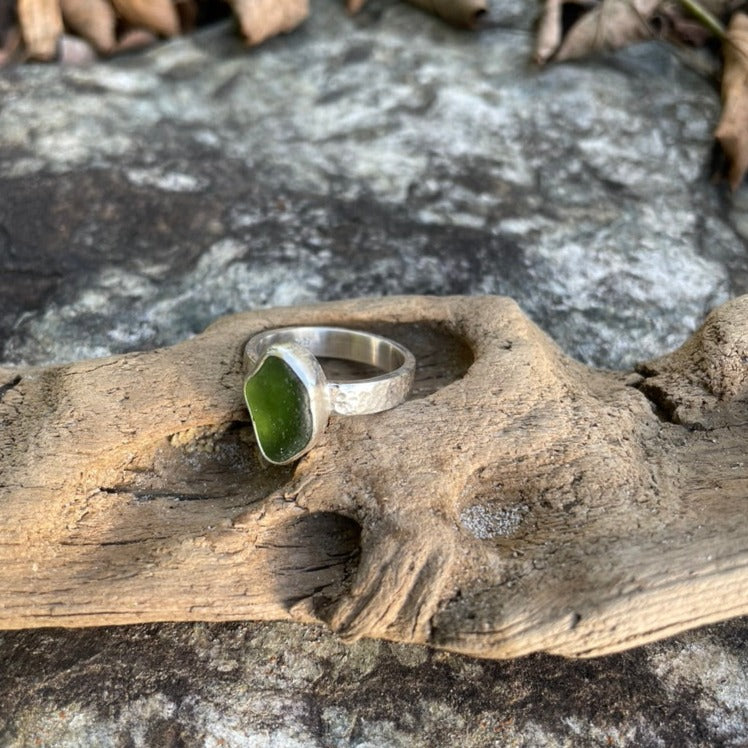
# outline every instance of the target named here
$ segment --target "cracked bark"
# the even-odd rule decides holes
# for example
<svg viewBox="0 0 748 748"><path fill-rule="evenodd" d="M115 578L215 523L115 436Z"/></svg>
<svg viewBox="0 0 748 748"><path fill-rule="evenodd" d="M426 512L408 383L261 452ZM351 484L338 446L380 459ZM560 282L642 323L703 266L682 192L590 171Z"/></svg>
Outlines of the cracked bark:
<svg viewBox="0 0 748 748"><path fill-rule="evenodd" d="M616 651L699 625L748 612L748 519L748 296L717 309L681 349L628 373L595 371L568 358L507 299L404 297L262 311L224 318L200 336L172 348L47 368L0 369L0 494L5 520L0 531L0 627L83 626L156 621L254 619L325 623L348 639L371 636L432 645L485 657L509 657L540 650L581 657ZM419 362L414 392L406 403L384 414L332 420L321 444L295 466L270 467L259 460L241 395L242 344L260 329L302 323L359 326L392 336L412 348Z"/></svg>

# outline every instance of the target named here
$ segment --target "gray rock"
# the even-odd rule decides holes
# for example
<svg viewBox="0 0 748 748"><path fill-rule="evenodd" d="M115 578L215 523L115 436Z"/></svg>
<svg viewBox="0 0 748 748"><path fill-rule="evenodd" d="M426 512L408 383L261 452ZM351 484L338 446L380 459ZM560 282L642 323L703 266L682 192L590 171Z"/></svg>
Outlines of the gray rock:
<svg viewBox="0 0 748 748"><path fill-rule="evenodd" d="M540 655L507 662L486 661L370 640L348 647L321 630L285 624L158 625L96 630L1 633L0 740L4 746L48 745L53 746L329 746L520 746L743 746L748 729L748 684L745 622L722 625L603 659L576 662Z"/></svg>
<svg viewBox="0 0 748 748"><path fill-rule="evenodd" d="M0 318L5 360L50 361L170 343L200 329L220 314L240 309L362 294L423 293L499 293L511 295L571 353L600 366L626 366L679 344L712 306L748 288L743 241L725 214L722 198L705 178L718 102L709 84L684 68L667 48L650 45L610 59L537 71L528 66L531 38L526 32L492 28L476 35L454 31L403 3L375 2L352 21L333 3L319 1L305 28L248 54L224 27L129 59L77 69L23 68L1 78L2 122L0 234L5 282ZM35 278L42 256L46 281Z"/></svg>
<svg viewBox="0 0 748 748"><path fill-rule="evenodd" d="M663 46L647 45L610 57L538 72L529 66L531 11L523 2L496 3L493 26L477 34L457 32L401 2L371 0L363 14L350 20L336 2L317 0L304 28L248 53L223 25L134 57L78 68L27 66L0 75L0 362L60 361L169 344L193 334L222 314L257 307L374 294L417 293L501 293L513 296L569 353L599 366L624 367L678 345L714 305L748 289L744 195L732 201L706 179L718 102L714 89ZM7 746L178 745L280 746L741 745L748 741L748 638L742 619L597 661L571 662L540 655L502 664L377 642L346 646L321 630L279 624L159 625L97 630L0 633L0 743Z"/></svg>

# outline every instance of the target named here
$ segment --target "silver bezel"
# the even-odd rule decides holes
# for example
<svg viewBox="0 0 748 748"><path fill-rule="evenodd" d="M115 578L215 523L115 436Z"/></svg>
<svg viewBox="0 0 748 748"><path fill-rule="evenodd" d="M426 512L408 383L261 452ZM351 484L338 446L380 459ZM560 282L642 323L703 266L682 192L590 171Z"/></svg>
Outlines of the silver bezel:
<svg viewBox="0 0 748 748"><path fill-rule="evenodd" d="M293 342L273 343L265 350L244 379L245 390L247 380L253 376L271 355L281 359L292 369L307 392L312 422L312 434L305 447L288 459L280 462L269 458L265 453L257 434L253 418L252 425L258 447L264 459L273 464L281 465L290 463L298 459L313 448L326 428L331 409L327 380L321 366L315 356L302 346ZM251 416L251 408L246 404Z"/></svg>

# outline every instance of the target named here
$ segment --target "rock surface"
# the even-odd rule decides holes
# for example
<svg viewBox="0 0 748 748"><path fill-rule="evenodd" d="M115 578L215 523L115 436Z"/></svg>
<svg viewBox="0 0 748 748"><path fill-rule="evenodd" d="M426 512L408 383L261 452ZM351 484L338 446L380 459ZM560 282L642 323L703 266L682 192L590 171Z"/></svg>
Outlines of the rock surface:
<svg viewBox="0 0 748 748"><path fill-rule="evenodd" d="M707 180L717 94L664 47L647 45L610 58L538 72L529 67L531 16L522 2L501 4L492 27L475 35L458 32L396 0L371 0L362 15L349 20L335 1L316 0L310 21L299 31L248 53L224 26L112 63L81 68L25 67L0 73L0 361L6 363L59 361L168 344L188 336L224 313L255 307L373 294L412 293L511 294L569 353L598 366L625 367L678 345L716 303L748 290L744 194L731 201ZM323 631L287 625L160 625L118 629L0 633L0 744L11 745L481 746L486 745L743 745L748 739L748 635L741 619L599 661L570 662L541 655L500 664L372 641L347 647Z"/></svg>

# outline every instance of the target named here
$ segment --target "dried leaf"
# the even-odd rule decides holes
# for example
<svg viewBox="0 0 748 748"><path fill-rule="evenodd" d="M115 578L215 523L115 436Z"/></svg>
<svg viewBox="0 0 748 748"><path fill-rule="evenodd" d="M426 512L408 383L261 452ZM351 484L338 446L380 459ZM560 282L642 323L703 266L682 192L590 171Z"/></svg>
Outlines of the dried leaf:
<svg viewBox="0 0 748 748"><path fill-rule="evenodd" d="M442 18L453 25L465 28L475 28L481 19L488 11L487 0L408 0L413 4ZM346 0L346 6L349 13L356 14L364 5L367 0Z"/></svg>
<svg viewBox="0 0 748 748"><path fill-rule="evenodd" d="M563 34L562 15L563 0L546 0L539 24L533 57L538 64L543 64L549 60L560 46Z"/></svg>
<svg viewBox="0 0 748 748"><path fill-rule="evenodd" d="M735 12L729 24L723 46L724 65L721 90L723 105L721 117L715 132L715 136L730 162L728 180L733 191L739 186L748 168L748 15Z"/></svg>
<svg viewBox="0 0 748 748"><path fill-rule="evenodd" d="M111 3L107 0L59 0L65 24L71 31L90 42L96 50L102 53L110 53L114 48L116 41L115 31L116 23L116 16Z"/></svg>
<svg viewBox="0 0 748 748"><path fill-rule="evenodd" d="M685 13L682 5L678 2L665 2L659 7L655 17L661 29L660 36L669 41L678 42L695 47L702 46L714 37L712 33L701 23L689 14Z"/></svg>
<svg viewBox="0 0 748 748"><path fill-rule="evenodd" d="M58 41L63 32L63 22L58 0L18 0L17 11L22 34L29 56L34 59L43 60L50 60L56 56Z"/></svg>
<svg viewBox="0 0 748 748"><path fill-rule="evenodd" d="M158 40L157 36L151 32L144 29L130 29L123 32L118 41L114 51L117 53L122 53L133 52L155 44Z"/></svg>
<svg viewBox="0 0 748 748"><path fill-rule="evenodd" d="M0 45L0 69L4 66L20 60L22 56L21 54L22 48L22 41L19 29L15 26L5 30Z"/></svg>
<svg viewBox="0 0 748 748"><path fill-rule="evenodd" d="M309 13L309 0L229 0L239 21L242 33L250 45L255 45L274 35L291 31L304 21Z"/></svg>
<svg viewBox="0 0 748 748"><path fill-rule="evenodd" d="M199 10L197 0L175 0L176 9L179 17L181 30L185 33L192 31L196 28Z"/></svg>
<svg viewBox="0 0 748 748"><path fill-rule="evenodd" d="M574 24L564 38L554 58L559 61L579 58L597 51L618 49L635 42L653 38L655 35L649 23L661 0L603 0Z"/></svg>
<svg viewBox="0 0 748 748"><path fill-rule="evenodd" d="M14 3L0 0L0 46L5 42L6 36L10 31L16 27L15 8Z"/></svg>
<svg viewBox="0 0 748 748"><path fill-rule="evenodd" d="M82 38L68 34L63 34L59 42L59 51L58 60L61 65L80 66L92 63L97 58L96 51L91 44Z"/></svg>
<svg viewBox="0 0 748 748"><path fill-rule="evenodd" d="M144 28L164 37L171 37L180 33L180 24L179 17L172 0L111 0L117 12L132 26Z"/></svg>
<svg viewBox="0 0 748 748"><path fill-rule="evenodd" d="M466 28L475 28L480 20L488 11L486 0L408 0L412 3L441 17L453 25Z"/></svg>

